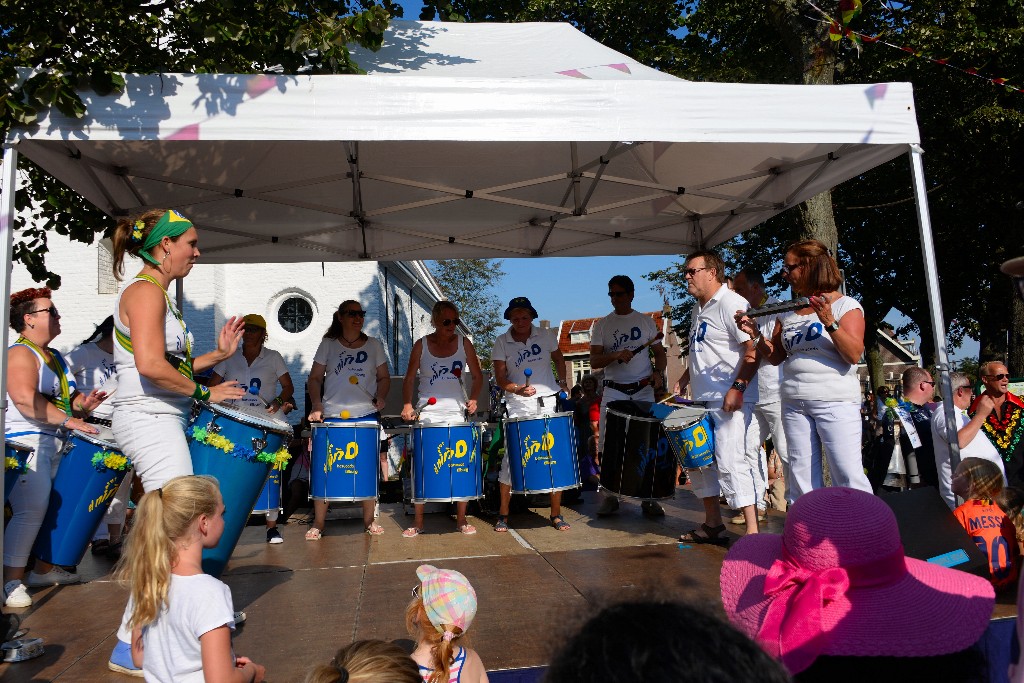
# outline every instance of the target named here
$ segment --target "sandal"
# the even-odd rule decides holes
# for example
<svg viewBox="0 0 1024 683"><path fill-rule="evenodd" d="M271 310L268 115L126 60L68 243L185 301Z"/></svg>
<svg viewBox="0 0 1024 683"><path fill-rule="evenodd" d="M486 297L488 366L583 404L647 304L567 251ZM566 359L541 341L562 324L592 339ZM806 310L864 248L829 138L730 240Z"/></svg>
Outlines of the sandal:
<svg viewBox="0 0 1024 683"><path fill-rule="evenodd" d="M507 532L509 529L507 521L507 515L499 515L497 521L494 526L494 532Z"/></svg>
<svg viewBox="0 0 1024 683"><path fill-rule="evenodd" d="M410 538L415 537L423 533L422 529L414 527L409 527L402 532L402 536L406 538Z"/></svg>
<svg viewBox="0 0 1024 683"><path fill-rule="evenodd" d="M321 540L322 536L322 531L316 527L311 527L305 534L305 539L308 541L317 541Z"/></svg>
<svg viewBox="0 0 1024 683"><path fill-rule="evenodd" d="M562 515L556 515L549 518L554 528L559 531L568 531L571 527L564 519Z"/></svg>
<svg viewBox="0 0 1024 683"><path fill-rule="evenodd" d="M729 537L723 535L726 531L725 525L721 524L716 527L709 527L706 523L702 523L700 529L695 529L679 537L679 542L699 544L709 544L723 547L728 546L730 541ZM699 531L703 531L703 535L698 534Z"/></svg>
<svg viewBox="0 0 1024 683"><path fill-rule="evenodd" d="M477 532L476 528L467 522L467 523L457 528L461 533L465 535L469 535L476 534Z"/></svg>
<svg viewBox="0 0 1024 683"><path fill-rule="evenodd" d="M384 529L379 523L374 522L365 528L365 532L370 535L376 536L377 535L381 535L384 533Z"/></svg>

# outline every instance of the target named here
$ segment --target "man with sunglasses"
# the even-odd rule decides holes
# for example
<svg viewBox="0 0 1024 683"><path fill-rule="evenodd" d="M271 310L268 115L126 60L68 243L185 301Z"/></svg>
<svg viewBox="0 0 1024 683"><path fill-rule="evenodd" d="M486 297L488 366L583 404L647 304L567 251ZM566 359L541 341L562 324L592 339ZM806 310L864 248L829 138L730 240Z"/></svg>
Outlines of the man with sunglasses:
<svg viewBox="0 0 1024 683"><path fill-rule="evenodd" d="M936 384L930 372L922 367L911 367L904 371L901 378L903 398L894 411L886 411L883 416L885 433L891 437L897 419L901 426L899 437L900 445L912 487L927 486L938 488L939 484L935 461L935 452L930 427L932 417ZM872 480L872 485L881 484L889 465L889 461L877 463L879 471Z"/></svg>
<svg viewBox="0 0 1024 683"><path fill-rule="evenodd" d="M659 331L651 316L633 310L634 283L627 275L615 275L608 281L608 292L614 311L596 322L593 329L590 350L590 362L593 369L604 369L604 389L601 403L598 445L599 453L605 442L607 404L613 401L655 401L655 390L662 388L667 359L665 348L659 341L653 341ZM597 513L600 517L614 513L620 505L616 496L607 495ZM656 517L665 515L657 501L643 501L642 514ZM649 343L654 359L653 371L646 350L639 350Z"/></svg>
<svg viewBox="0 0 1024 683"><path fill-rule="evenodd" d="M955 435L958 441L961 461L968 457L982 458L996 463L1005 474L1003 463L997 450L982 433L982 426L985 422L986 408L991 412L992 400L982 394L974 404L981 406L978 412L969 417L967 410L971 403L973 393L970 378L960 372L951 372L950 383L955 411L957 431ZM933 412L931 422L931 430L940 493L951 510L956 508L955 496L951 488L952 470L945 412L940 403Z"/></svg>
<svg viewBox="0 0 1024 683"><path fill-rule="evenodd" d="M982 430L998 452L1004 464L1009 482L1016 486L1024 485L1024 401L1019 397L1008 390L1010 376L1006 365L999 361L991 361L982 364L979 370L984 390L971 405L968 412L973 417L983 417Z"/></svg>

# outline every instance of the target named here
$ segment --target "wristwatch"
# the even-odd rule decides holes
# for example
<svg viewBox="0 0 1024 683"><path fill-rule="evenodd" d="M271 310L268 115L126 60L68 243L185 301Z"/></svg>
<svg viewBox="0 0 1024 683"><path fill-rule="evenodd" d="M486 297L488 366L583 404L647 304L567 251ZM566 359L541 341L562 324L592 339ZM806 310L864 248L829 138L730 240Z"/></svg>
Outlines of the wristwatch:
<svg viewBox="0 0 1024 683"><path fill-rule="evenodd" d="M840 329L840 325L838 321L834 320L831 324L827 325L825 329L831 333L832 333Z"/></svg>
<svg viewBox="0 0 1024 683"><path fill-rule="evenodd" d="M748 383L741 380L737 380L732 384L731 388L740 391L742 394L747 389Z"/></svg>

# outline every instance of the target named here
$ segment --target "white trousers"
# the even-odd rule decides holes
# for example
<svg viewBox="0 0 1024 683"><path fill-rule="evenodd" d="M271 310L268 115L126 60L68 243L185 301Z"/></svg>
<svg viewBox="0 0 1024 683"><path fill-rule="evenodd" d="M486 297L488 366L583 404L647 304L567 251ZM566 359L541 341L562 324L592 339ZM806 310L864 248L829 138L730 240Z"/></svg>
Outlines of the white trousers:
<svg viewBox="0 0 1024 683"><path fill-rule="evenodd" d="M737 509L755 504L763 496L765 483L764 474L759 465L760 457L755 451L750 457L745 447L747 426L750 420L750 406L746 405L738 411L726 412L720 408L709 411L714 422L715 462L709 467L686 471L694 493L698 498L712 498L724 494L730 507Z"/></svg>
<svg viewBox="0 0 1024 683"><path fill-rule="evenodd" d="M61 458L59 454L63 442L55 436L36 434L23 434L15 437L17 441L35 449L33 454L29 456L27 472L19 478L12 491L9 500L13 514L4 532L3 553L3 566L23 569L27 564L33 546L49 504L52 482L56 475Z"/></svg>
<svg viewBox="0 0 1024 683"><path fill-rule="evenodd" d="M787 500L789 500L788 488L790 475L786 442L782 421L782 405L780 401L767 404L753 406L746 433L746 448L749 459L751 452L757 453L762 477L762 482L766 487L767 471L767 459L760 457L761 447L770 435L783 465L783 473L787 489ZM758 505L764 507L764 501L759 498Z"/></svg>
<svg viewBox="0 0 1024 683"><path fill-rule="evenodd" d="M872 489L863 468L861 449L861 420L859 404L853 403L800 400L785 400L783 404L783 421L788 450L790 479L788 487L791 502L808 491L824 487L822 460L823 450L829 464L833 485L852 488L871 493Z"/></svg>

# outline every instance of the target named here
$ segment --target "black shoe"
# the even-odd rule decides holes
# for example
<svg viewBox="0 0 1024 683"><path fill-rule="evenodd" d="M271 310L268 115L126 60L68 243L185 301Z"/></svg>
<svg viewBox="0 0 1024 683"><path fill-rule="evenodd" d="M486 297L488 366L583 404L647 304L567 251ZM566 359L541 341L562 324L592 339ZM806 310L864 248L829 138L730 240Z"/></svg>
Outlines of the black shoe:
<svg viewBox="0 0 1024 683"><path fill-rule="evenodd" d="M641 504L642 512L645 516L652 517L664 517L665 513L661 505L656 501L643 501Z"/></svg>
<svg viewBox="0 0 1024 683"><path fill-rule="evenodd" d="M282 537L279 531L275 528L268 528L266 535L268 544L279 544L284 542Z"/></svg>

